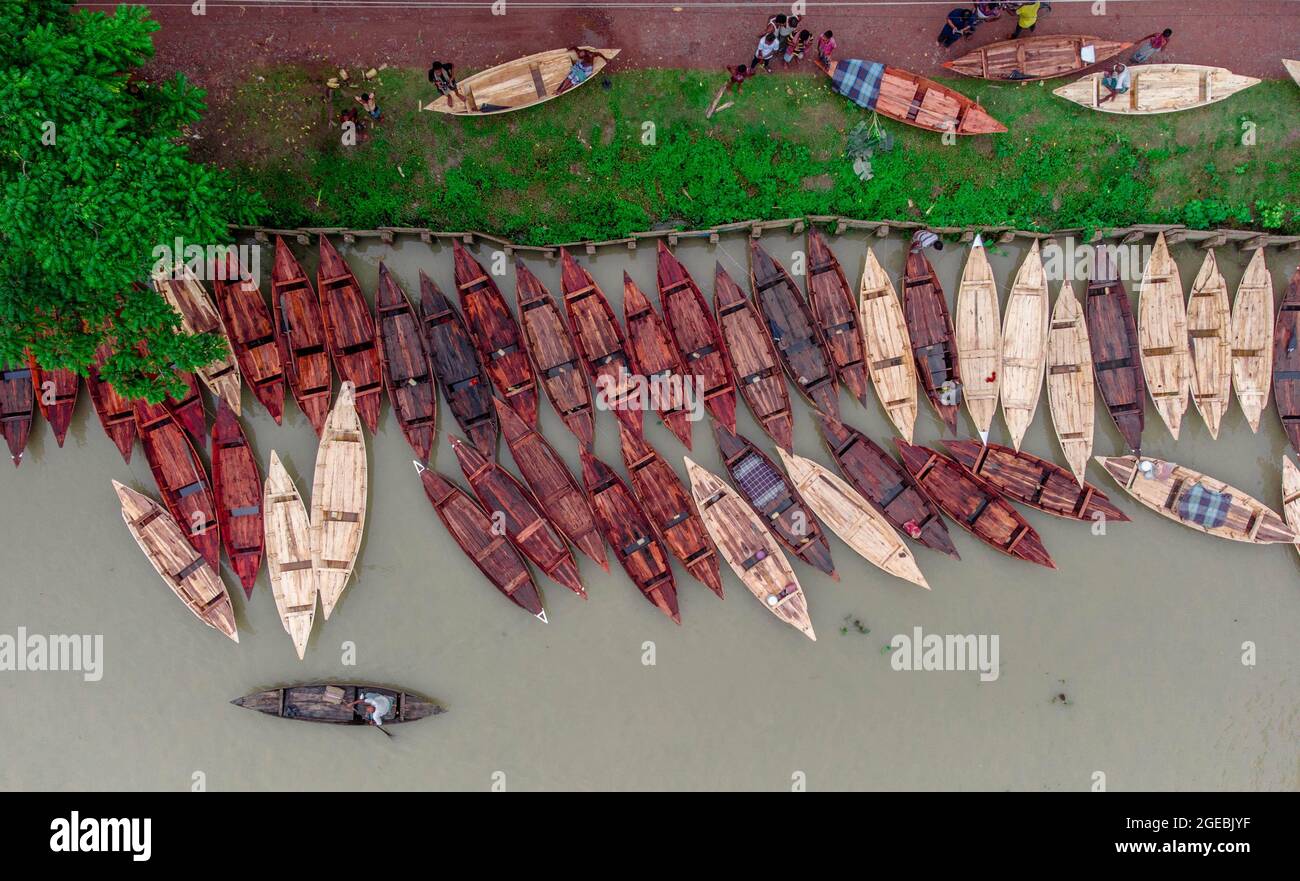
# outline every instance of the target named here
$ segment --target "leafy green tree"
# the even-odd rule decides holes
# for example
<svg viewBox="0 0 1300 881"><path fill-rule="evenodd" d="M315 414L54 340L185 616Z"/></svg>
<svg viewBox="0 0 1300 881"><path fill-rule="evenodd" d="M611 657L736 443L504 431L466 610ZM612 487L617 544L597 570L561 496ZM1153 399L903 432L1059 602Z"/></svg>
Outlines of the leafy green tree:
<svg viewBox="0 0 1300 881"><path fill-rule="evenodd" d="M144 80L137 71L154 54L151 35L158 27L143 6L118 6L113 14L73 9L67 0L28 0L0 4L0 289L0 362L20 363L28 350L42 367L86 371L100 342L108 340L116 352L102 373L123 395L158 400L165 391L178 389L172 368L191 369L214 359L220 344L212 337L179 334L176 314L147 284L157 248L181 238L186 245L227 243L227 221L252 222L261 209L260 198L240 198L224 173L189 160L182 131L204 112L203 92L179 76L159 84Z"/></svg>

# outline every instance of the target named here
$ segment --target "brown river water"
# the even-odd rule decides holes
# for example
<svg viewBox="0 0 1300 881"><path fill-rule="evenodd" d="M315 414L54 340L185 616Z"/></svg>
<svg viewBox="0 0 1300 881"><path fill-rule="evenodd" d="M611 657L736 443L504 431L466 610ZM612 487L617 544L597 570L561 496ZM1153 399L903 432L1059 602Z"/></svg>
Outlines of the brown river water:
<svg viewBox="0 0 1300 881"><path fill-rule="evenodd" d="M1300 785L1300 559L1291 547L1243 545L1206 536L1162 518L1126 496L1094 462L1088 477L1134 519L1094 534L1091 526L1026 512L1060 567L1054 572L1004 557L949 523L963 561L916 549L931 592L886 575L831 537L839 584L796 561L818 637L813 643L763 609L724 564L724 601L676 568L683 623L677 626L645 602L612 559L609 575L579 555L588 601L540 577L551 623L539 622L501 598L462 554L432 513L388 405L378 437L368 438L370 490L365 539L354 578L330 621L320 619L301 663L279 622L264 569L250 602L226 570L240 629L238 646L196 621L157 577L122 524L112 478L157 496L141 450L127 467L102 431L84 391L64 450L39 421L21 469L0 468L0 634L100 634L103 648L98 678L75 671L0 671L0 787L7 789L577 789L947 789L1084 790L1297 789ZM231 706L228 700L264 687L330 679L400 686L445 702L448 714L394 729L393 740L368 730L282 721ZM1149 404L1143 451L1196 467L1281 509L1280 466L1287 442L1271 405L1254 436L1234 402L1216 443L1191 410L1176 445ZM978 671L900 671L891 667L890 639L918 627L927 634L997 637L998 678L983 682ZM452 292L451 246L369 240L347 247L338 244L370 296L383 258L410 295L417 294L420 267ZM263 467L275 448L305 496L309 495L317 439L290 398L279 428L245 390L243 422ZM655 303L654 247L611 248L585 260L621 317L621 272L627 268ZM746 239L684 240L676 252L710 295L715 258L744 279ZM849 232L831 243L855 288L867 241L899 285L906 243ZM893 431L874 397L866 409L843 393L844 420L892 447ZM1023 448L1062 463L1044 394ZM577 473L577 443L543 399L542 431ZM932 257L952 305L967 248L951 243ZM830 465L807 407L797 400L796 451ZM597 454L623 474L615 419L597 415ZM1016 243L990 255L1003 301L1025 249ZM683 446L651 415L646 438L683 473ZM1098 401L1095 454L1123 455L1124 444ZM694 460L725 475L707 423L694 425ZM1249 255L1226 246L1217 256L1233 293ZM762 243L787 266L803 239L768 233ZM916 441L937 442L942 426L922 398ZM1180 244L1174 248L1187 290L1204 252ZM1294 251L1270 256L1278 297L1299 256ZM525 258L554 294L559 291L559 261ZM740 403L739 429L775 458L775 450ZM451 445L440 436L434 465L461 480ZM316 264L314 245L295 248L310 275ZM513 263L499 286L513 307ZM439 433L458 430L443 401ZM1000 414L991 440L1009 442ZM266 294L272 253L260 259ZM474 253L487 266L491 249L475 245ZM958 432L974 433L963 407ZM1136 311L1137 277L1127 280Z"/></svg>

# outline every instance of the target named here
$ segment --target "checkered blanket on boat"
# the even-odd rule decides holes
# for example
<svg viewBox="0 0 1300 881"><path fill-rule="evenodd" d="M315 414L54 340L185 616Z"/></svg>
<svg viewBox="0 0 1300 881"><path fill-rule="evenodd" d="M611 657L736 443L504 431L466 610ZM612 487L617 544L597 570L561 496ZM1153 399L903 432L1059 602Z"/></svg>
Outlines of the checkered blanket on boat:
<svg viewBox="0 0 1300 881"><path fill-rule="evenodd" d="M1232 495L1209 489L1197 482L1180 495L1177 505L1178 516L1185 521L1208 528L1220 527L1225 522L1232 503Z"/></svg>
<svg viewBox="0 0 1300 881"><path fill-rule="evenodd" d="M743 458L734 466L733 475L743 492L755 507L762 509L779 496L785 486L780 478L767 463L757 456L750 455Z"/></svg>
<svg viewBox="0 0 1300 881"><path fill-rule="evenodd" d="M885 69L884 64L854 59L842 60L837 64L832 77L833 88L840 94L862 107L869 109L874 109Z"/></svg>

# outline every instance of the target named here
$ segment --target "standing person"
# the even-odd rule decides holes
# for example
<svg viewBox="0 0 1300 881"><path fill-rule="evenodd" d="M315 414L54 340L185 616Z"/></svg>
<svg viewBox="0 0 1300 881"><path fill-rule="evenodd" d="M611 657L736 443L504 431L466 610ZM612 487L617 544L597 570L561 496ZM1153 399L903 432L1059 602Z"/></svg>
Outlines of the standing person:
<svg viewBox="0 0 1300 881"><path fill-rule="evenodd" d="M1036 27L1039 11L1042 5L1039 1L1031 3L1022 3L1016 8L1017 24L1011 39L1016 39L1023 35L1032 34Z"/></svg>
<svg viewBox="0 0 1300 881"><path fill-rule="evenodd" d="M1166 48L1172 35L1172 29L1166 29L1162 32L1150 34L1142 39L1130 60L1130 64L1143 64Z"/></svg>
<svg viewBox="0 0 1300 881"><path fill-rule="evenodd" d="M738 94L745 80L754 75L755 71L749 68L744 63L734 66L727 66L729 77L728 81L717 93L706 113L706 120L717 112L731 106L735 101L729 101L725 104L720 104L723 97L729 90L734 95Z"/></svg>
<svg viewBox="0 0 1300 881"><path fill-rule="evenodd" d="M750 66L755 73L760 62L767 72L771 73L771 60L779 48L779 41L775 33L767 33L762 36L758 44L754 57Z"/></svg>
<svg viewBox="0 0 1300 881"><path fill-rule="evenodd" d="M837 46L831 30L827 30L818 38L816 46L818 59L822 66L829 67L832 60L832 54L835 50Z"/></svg>
<svg viewBox="0 0 1300 881"><path fill-rule="evenodd" d="M961 37L971 37L978 21L974 12L970 8L953 8L948 15L938 38L938 43L945 48L952 47Z"/></svg>
<svg viewBox="0 0 1300 881"><path fill-rule="evenodd" d="M759 35L760 38L768 34L776 35L779 29L785 27L787 19L786 14L778 14L769 18L765 31Z"/></svg>
<svg viewBox="0 0 1300 881"><path fill-rule="evenodd" d="M567 76L554 93L558 95L585 82L594 72L595 59L600 58L608 63L611 59L600 52L574 46L570 46L567 51L577 56Z"/></svg>
<svg viewBox="0 0 1300 881"><path fill-rule="evenodd" d="M788 65L797 60L802 60L805 54L806 50L812 39L812 33L806 29L793 36L787 44L783 58L784 63Z"/></svg>
<svg viewBox="0 0 1300 881"><path fill-rule="evenodd" d="M784 52L796 34L800 23L800 17L797 15L791 15L787 17L784 25L777 28L776 34L780 43L780 47Z"/></svg>
<svg viewBox="0 0 1300 881"><path fill-rule="evenodd" d="M1112 69L1102 76L1101 85L1108 90L1108 94L1098 100L1099 105L1111 100L1120 94L1128 92L1131 86L1131 75L1126 65L1119 63L1112 65Z"/></svg>
<svg viewBox="0 0 1300 881"><path fill-rule="evenodd" d="M441 96L446 96L449 108L454 105L453 97L459 97L463 103L467 103L463 95L459 93L458 83L455 78L453 63L447 62L433 61L428 72L429 82L433 84Z"/></svg>

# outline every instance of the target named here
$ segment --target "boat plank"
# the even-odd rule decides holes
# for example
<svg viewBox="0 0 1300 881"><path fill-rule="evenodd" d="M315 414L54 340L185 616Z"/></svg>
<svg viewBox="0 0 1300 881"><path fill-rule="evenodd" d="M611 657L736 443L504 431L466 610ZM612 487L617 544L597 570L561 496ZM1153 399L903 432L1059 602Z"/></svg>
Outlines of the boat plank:
<svg viewBox="0 0 1300 881"><path fill-rule="evenodd" d="M354 383L356 409L372 434L377 430L383 393L382 371L375 320L368 303L354 275L346 262L325 235L319 235L319 260L317 274L317 290L330 356L342 379ZM322 597L329 597L328 586L322 583ZM325 614L328 620L330 603Z"/></svg>
<svg viewBox="0 0 1300 881"><path fill-rule="evenodd" d="M1279 304L1273 331L1272 377L1276 407L1283 427L1293 449L1300 452L1300 267L1297 267Z"/></svg>
<svg viewBox="0 0 1300 881"><path fill-rule="evenodd" d="M660 382L661 391L652 398L658 402L657 410L664 424L689 450L691 446L691 412L685 389L685 367L672 341L666 326L645 295L625 270L623 308L627 337L628 353L637 373L649 382Z"/></svg>
<svg viewBox="0 0 1300 881"><path fill-rule="evenodd" d="M477 351L460 315L433 281L420 269L420 317L432 368L453 415L462 431L481 452L495 459L498 444L499 424L493 402L492 385L481 366Z"/></svg>

